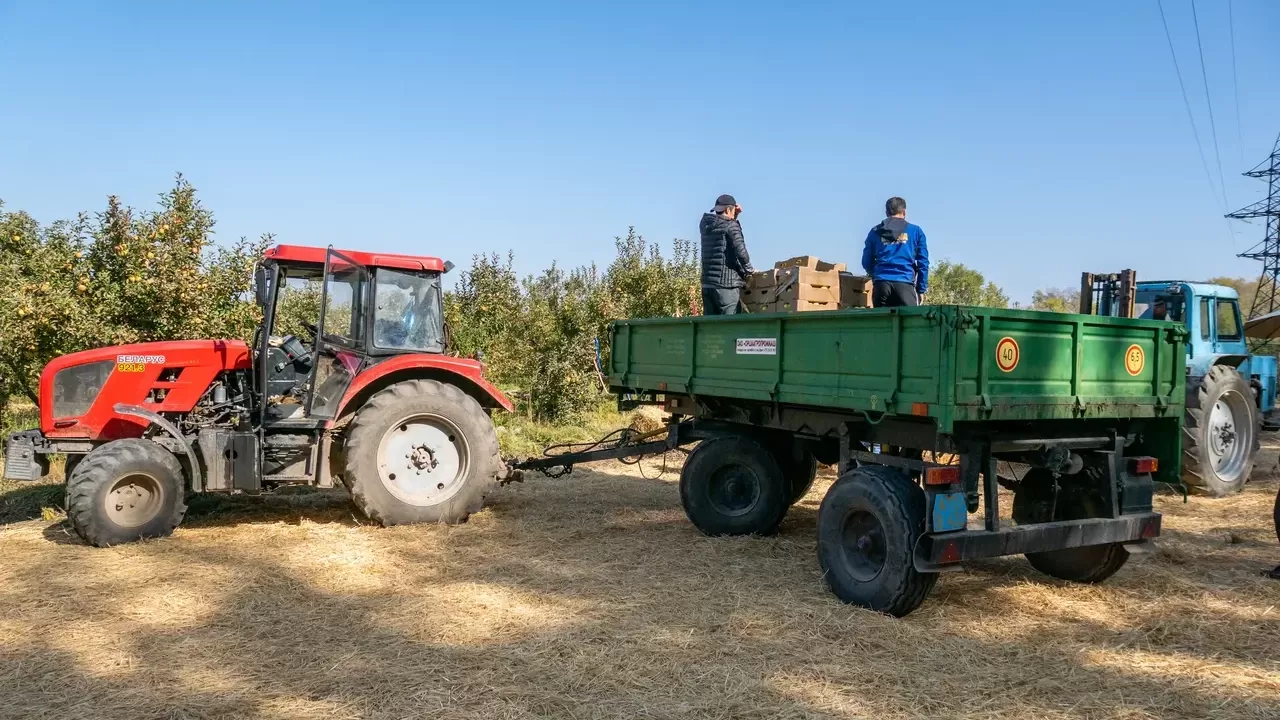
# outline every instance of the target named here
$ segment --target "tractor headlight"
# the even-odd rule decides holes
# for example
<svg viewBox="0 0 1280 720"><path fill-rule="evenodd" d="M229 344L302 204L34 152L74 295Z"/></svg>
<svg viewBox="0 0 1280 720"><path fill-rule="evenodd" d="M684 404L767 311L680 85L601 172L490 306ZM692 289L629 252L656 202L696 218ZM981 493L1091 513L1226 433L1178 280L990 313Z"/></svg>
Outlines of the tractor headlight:
<svg viewBox="0 0 1280 720"><path fill-rule="evenodd" d="M55 374L53 381L53 397L52 410L54 418L77 418L88 412L116 364L112 359L62 369Z"/></svg>

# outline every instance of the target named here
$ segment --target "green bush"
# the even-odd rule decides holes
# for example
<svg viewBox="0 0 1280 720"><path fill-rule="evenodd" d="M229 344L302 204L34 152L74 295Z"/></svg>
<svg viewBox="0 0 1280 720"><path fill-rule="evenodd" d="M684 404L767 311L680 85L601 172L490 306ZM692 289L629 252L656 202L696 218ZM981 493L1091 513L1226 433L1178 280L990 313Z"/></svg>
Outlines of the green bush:
<svg viewBox="0 0 1280 720"><path fill-rule="evenodd" d="M670 258L630 228L626 236L615 238L616 258L602 274L594 264L567 272L555 265L535 276L519 280L512 268L513 256L481 255L474 257L472 269L462 272L455 290L446 294L446 316L457 352L469 356L482 351L491 377L502 387L516 392L530 418L546 422L568 422L594 410L606 388L596 365L598 340L601 360L608 362L607 327L612 320L633 317L676 316L699 312L698 259L691 242L675 240Z"/></svg>

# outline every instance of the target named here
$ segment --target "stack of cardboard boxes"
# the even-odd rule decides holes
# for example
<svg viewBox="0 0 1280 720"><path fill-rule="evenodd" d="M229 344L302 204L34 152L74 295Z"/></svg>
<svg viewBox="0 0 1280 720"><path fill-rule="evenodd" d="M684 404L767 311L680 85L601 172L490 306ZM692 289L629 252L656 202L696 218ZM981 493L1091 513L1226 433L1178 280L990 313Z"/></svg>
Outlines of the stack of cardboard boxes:
<svg viewBox="0 0 1280 720"><path fill-rule="evenodd" d="M742 300L750 313L797 312L870 307L870 279L847 272L845 264L824 262L813 256L801 256L777 263L773 269L752 273L742 293Z"/></svg>

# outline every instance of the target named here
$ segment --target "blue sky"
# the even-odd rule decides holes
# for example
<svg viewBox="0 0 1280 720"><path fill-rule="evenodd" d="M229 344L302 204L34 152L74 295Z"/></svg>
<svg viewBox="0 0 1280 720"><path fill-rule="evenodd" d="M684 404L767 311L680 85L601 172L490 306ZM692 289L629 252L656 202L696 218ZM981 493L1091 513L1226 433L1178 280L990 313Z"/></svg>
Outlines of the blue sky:
<svg viewBox="0 0 1280 720"><path fill-rule="evenodd" d="M272 231L280 241L435 254L465 265L473 253L514 249L520 271L612 258L612 238L633 225L649 239L696 238L698 218L719 192L732 192L745 207L744 228L756 264L804 253L857 263L863 238L891 194L907 198L910 218L926 228L933 255L973 265L1022 301L1039 287L1075 285L1081 270L1137 269L1141 278L1257 275L1258 265L1233 257L1262 238L1259 225L1226 228L1221 191L1210 190L1183 106L1155 0L1070 2L614 3L47 2L0 0L0 199L45 221L102 208L109 193L146 208L180 170L199 188L223 239ZM1267 155L1280 127L1280 95L1275 94L1280 2L1234 1L1240 113L1237 126L1226 0L1200 0L1197 5L1229 209L1261 198L1263 183L1238 176ZM1189 0L1164 0L1171 30L1215 185L1218 178Z"/></svg>

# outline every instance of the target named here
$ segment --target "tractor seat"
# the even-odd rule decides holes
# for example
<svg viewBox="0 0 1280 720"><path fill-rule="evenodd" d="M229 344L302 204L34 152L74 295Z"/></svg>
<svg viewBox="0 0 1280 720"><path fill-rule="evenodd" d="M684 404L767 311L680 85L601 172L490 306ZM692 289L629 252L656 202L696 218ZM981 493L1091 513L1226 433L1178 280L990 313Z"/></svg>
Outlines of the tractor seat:
<svg viewBox="0 0 1280 720"><path fill-rule="evenodd" d="M298 403L285 403L281 402L268 405L266 409L266 413L271 419L282 420L299 419L303 417L304 407Z"/></svg>

